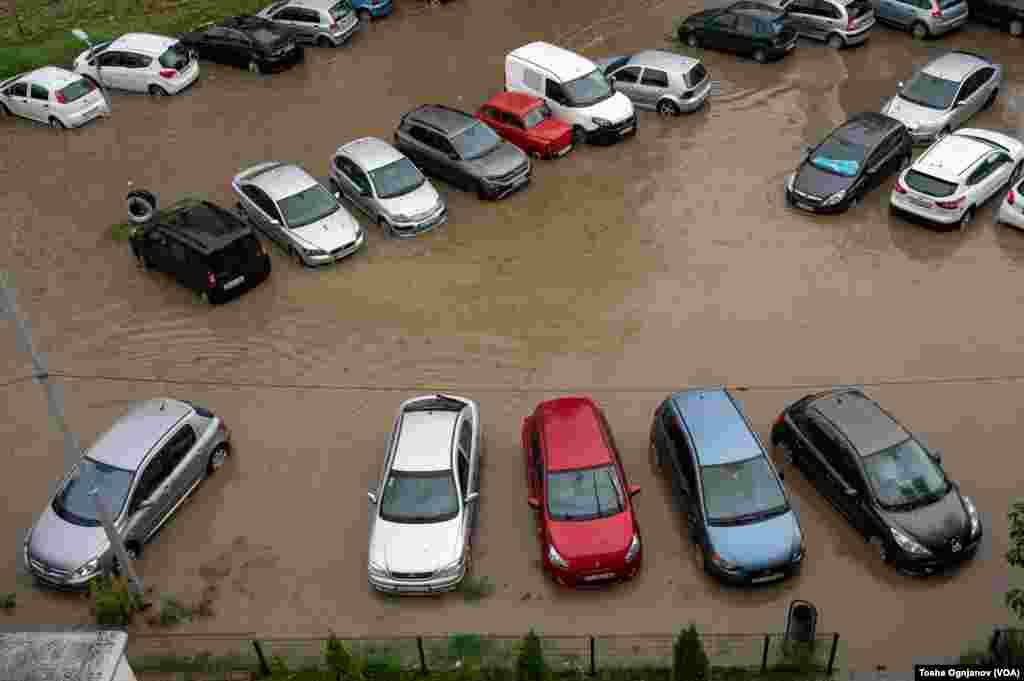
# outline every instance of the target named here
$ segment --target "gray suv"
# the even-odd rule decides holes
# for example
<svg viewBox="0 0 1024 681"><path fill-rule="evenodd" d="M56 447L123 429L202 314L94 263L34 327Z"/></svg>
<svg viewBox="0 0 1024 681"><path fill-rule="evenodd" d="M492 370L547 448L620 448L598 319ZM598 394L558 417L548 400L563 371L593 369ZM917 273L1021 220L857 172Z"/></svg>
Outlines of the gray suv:
<svg viewBox="0 0 1024 681"><path fill-rule="evenodd" d="M868 39L871 28L876 24L874 9L869 0L794 0L787 7L787 25L794 29L801 36L824 41L831 47L836 49L862 43Z"/></svg>
<svg viewBox="0 0 1024 681"><path fill-rule="evenodd" d="M267 19L292 31L297 41L322 47L337 47L346 42L358 29L360 24L357 16L349 0L279 0L256 15L262 18Z"/></svg>
<svg viewBox="0 0 1024 681"><path fill-rule="evenodd" d="M73 470L69 472L24 540L24 558L27 569L38 581L53 587L69 590L84 589L97 574L116 568L116 560L98 515L92 491L99 490L130 555L134 558L205 477L220 468L228 456L230 433L223 421L206 409L187 402L164 398L141 402L114 423L85 454Z"/></svg>
<svg viewBox="0 0 1024 681"><path fill-rule="evenodd" d="M527 184L531 180L532 165L526 154L516 146L503 140L488 126L467 113L440 105L423 105L403 116L395 133L395 146L425 172L444 179L461 188L477 192L481 199L497 199L508 195Z"/></svg>
<svg viewBox="0 0 1024 681"><path fill-rule="evenodd" d="M608 78L615 90L627 96L636 107L655 110L663 116L675 116L696 110L705 102L711 90L711 82L705 67L698 59L670 52L655 50L648 50L629 56L615 57L599 60L597 65Z"/></svg>

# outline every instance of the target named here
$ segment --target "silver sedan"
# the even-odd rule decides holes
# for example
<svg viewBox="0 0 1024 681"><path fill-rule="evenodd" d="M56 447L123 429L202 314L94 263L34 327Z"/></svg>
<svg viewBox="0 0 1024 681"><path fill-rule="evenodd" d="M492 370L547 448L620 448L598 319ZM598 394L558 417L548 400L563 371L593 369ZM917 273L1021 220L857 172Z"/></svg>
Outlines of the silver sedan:
<svg viewBox="0 0 1024 681"><path fill-rule="evenodd" d="M344 196L372 219L397 237L415 236L444 223L447 218L446 204L434 187L413 162L391 145L380 139L369 137L356 140L342 146L335 152L330 165L330 175L334 190Z"/></svg>

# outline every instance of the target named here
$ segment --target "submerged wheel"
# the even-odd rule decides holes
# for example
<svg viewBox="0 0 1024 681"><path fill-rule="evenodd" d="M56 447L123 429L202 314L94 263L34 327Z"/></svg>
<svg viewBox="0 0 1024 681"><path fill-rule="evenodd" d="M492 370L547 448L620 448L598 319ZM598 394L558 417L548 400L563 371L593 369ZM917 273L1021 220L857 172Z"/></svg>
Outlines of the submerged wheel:
<svg viewBox="0 0 1024 681"><path fill-rule="evenodd" d="M928 37L929 31L927 27L924 23L920 22L916 22L912 28L912 33L913 37L919 40L922 40Z"/></svg>
<svg viewBox="0 0 1024 681"><path fill-rule="evenodd" d="M827 41L827 45L831 48L836 49L840 49L845 46L845 42L839 34L834 33L829 36Z"/></svg>
<svg viewBox="0 0 1024 681"><path fill-rule="evenodd" d="M765 63L767 60L767 55L763 49L756 49L753 54L753 58L756 62L761 63Z"/></svg>
<svg viewBox="0 0 1024 681"><path fill-rule="evenodd" d="M229 454L229 449L226 444L221 444L211 453L208 464L207 470L208 474L212 474L221 468L224 464Z"/></svg>
<svg viewBox="0 0 1024 681"><path fill-rule="evenodd" d="M49 119L49 126L54 129L62 130L65 129L65 125L56 117L51 116Z"/></svg>
<svg viewBox="0 0 1024 681"><path fill-rule="evenodd" d="M167 96L168 92L162 87L154 84L149 86L148 91L149 94L155 97L160 97Z"/></svg>
<svg viewBox="0 0 1024 681"><path fill-rule="evenodd" d="M316 46L322 48L329 48L333 46L333 43L327 38L323 36L319 36L316 41Z"/></svg>
<svg viewBox="0 0 1024 681"><path fill-rule="evenodd" d="M700 47L700 41L698 37L695 33L691 32L687 35L686 42L688 46L695 49Z"/></svg>
<svg viewBox="0 0 1024 681"><path fill-rule="evenodd" d="M657 106L657 112L664 117L672 117L679 116L681 113L680 107L670 100L664 99L659 102Z"/></svg>
<svg viewBox="0 0 1024 681"><path fill-rule="evenodd" d="M870 539L869 543L873 548L883 563L889 563L889 557L886 545L884 541L881 537L875 536Z"/></svg>
<svg viewBox="0 0 1024 681"><path fill-rule="evenodd" d="M1009 32L1011 36L1018 37L1024 34L1024 23L1020 20L1012 20L1009 25Z"/></svg>

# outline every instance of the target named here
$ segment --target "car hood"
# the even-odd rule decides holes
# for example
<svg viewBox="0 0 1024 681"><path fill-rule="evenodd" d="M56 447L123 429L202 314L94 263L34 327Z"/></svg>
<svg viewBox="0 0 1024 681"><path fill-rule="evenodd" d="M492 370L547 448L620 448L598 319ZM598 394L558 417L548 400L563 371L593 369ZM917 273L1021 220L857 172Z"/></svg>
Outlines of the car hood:
<svg viewBox="0 0 1024 681"><path fill-rule="evenodd" d="M794 551L799 548L801 541L799 526L795 513L791 510L783 514L758 522L743 525L727 526L709 526L708 531L712 550L720 555L723 559L738 564L742 569L753 570L764 569L790 561Z"/></svg>
<svg viewBox="0 0 1024 681"><path fill-rule="evenodd" d="M628 548L631 542L634 530L632 513L627 510L610 517L583 521L548 521L547 534L548 540L562 557L573 562L573 566L583 570L595 566L591 564L601 558L620 558Z"/></svg>
<svg viewBox="0 0 1024 681"><path fill-rule="evenodd" d="M32 529L29 550L30 555L60 570L74 571L87 562L109 550L109 542L102 526L90 527L72 524L59 517L53 509L52 505L48 505Z"/></svg>
<svg viewBox="0 0 1024 681"><path fill-rule="evenodd" d="M509 173L523 165L528 159L523 151L511 143L503 142L492 151L474 162L479 172L486 177L503 175Z"/></svg>
<svg viewBox="0 0 1024 681"><path fill-rule="evenodd" d="M838 192L847 190L853 183L856 178L845 177L819 169L808 161L802 164L798 170L792 187L797 191L824 199Z"/></svg>
<svg viewBox="0 0 1024 681"><path fill-rule="evenodd" d="M430 213L437 209L441 201L440 196L429 180L425 180L418 188L411 192L397 197L386 199L380 199L381 207L391 215L402 215L413 218Z"/></svg>
<svg viewBox="0 0 1024 681"><path fill-rule="evenodd" d="M539 124L527 130L530 137L546 142L555 142L567 134L571 134L571 127L564 122L553 118L549 118L544 120Z"/></svg>
<svg viewBox="0 0 1024 681"><path fill-rule="evenodd" d="M904 512L888 511L883 510L883 517L891 525L905 532L929 549L942 550L953 538L961 538L969 532L970 520L958 490L954 488L940 500L928 505Z"/></svg>
<svg viewBox="0 0 1024 681"><path fill-rule="evenodd" d="M417 524L388 522L379 517L375 521L369 553L371 562L383 566L390 572L419 572L436 571L458 560L461 552L461 520L457 518L446 522Z"/></svg>
<svg viewBox="0 0 1024 681"><path fill-rule="evenodd" d="M606 119L614 125L620 123L634 115L634 107L631 100L623 94L619 92L615 92L611 97L591 106L581 109L587 116Z"/></svg>
<svg viewBox="0 0 1024 681"><path fill-rule="evenodd" d="M329 251L342 247L356 240L360 232L360 226L353 216L343 207L339 207L337 211L323 219L302 227L291 229L290 233L298 240L309 247Z"/></svg>
<svg viewBox="0 0 1024 681"><path fill-rule="evenodd" d="M883 113L901 122L912 131L917 127L931 127L940 124L943 118L947 115L948 111L932 109L908 101L897 95L890 102Z"/></svg>

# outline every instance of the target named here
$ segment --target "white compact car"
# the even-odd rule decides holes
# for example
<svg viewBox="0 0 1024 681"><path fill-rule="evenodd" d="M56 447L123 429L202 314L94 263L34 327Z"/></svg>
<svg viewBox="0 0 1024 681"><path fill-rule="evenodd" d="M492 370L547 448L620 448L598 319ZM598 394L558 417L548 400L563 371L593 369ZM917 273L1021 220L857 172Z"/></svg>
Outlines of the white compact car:
<svg viewBox="0 0 1024 681"><path fill-rule="evenodd" d="M901 212L935 223L966 228L982 204L997 193L1009 182L1015 183L1021 173L1021 164L1024 159L1024 143L1005 134L981 129L963 128L938 140L929 147L920 158L900 175L891 194L890 205L894 212Z"/></svg>
<svg viewBox="0 0 1024 681"><path fill-rule="evenodd" d="M143 33L128 33L111 42L99 44L78 56L73 64L75 72L93 79L110 88L147 93L156 96L161 96L179 93L197 80L199 73L198 59L175 38Z"/></svg>
<svg viewBox="0 0 1024 681"><path fill-rule="evenodd" d="M110 114L110 107L102 92L94 83L71 71L55 66L46 66L4 81L0 85L0 112L6 115L18 116L50 125L54 128L71 128L80 126L100 116Z"/></svg>
<svg viewBox="0 0 1024 681"><path fill-rule="evenodd" d="M996 220L997 224L1001 223L1015 227L1019 229L1024 229L1024 179L1016 178L1016 182L1012 183L1009 190L1004 198L997 214Z"/></svg>

